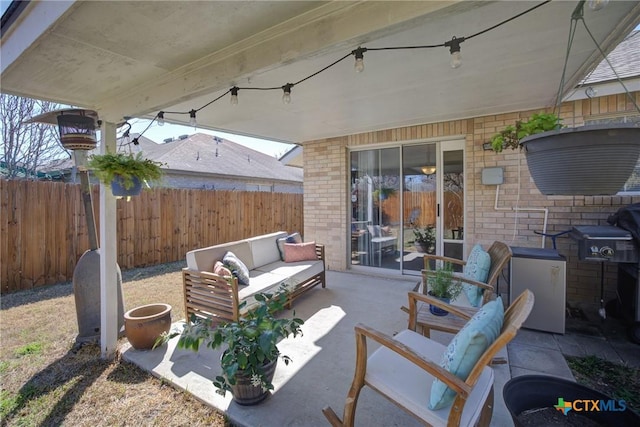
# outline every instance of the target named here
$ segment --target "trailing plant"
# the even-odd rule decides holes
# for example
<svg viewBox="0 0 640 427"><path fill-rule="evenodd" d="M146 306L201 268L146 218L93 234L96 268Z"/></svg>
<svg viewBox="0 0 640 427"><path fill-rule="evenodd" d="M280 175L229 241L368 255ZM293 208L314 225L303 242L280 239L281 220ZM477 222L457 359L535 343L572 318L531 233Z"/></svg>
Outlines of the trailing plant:
<svg viewBox="0 0 640 427"><path fill-rule="evenodd" d="M556 115L552 113L534 113L528 121L517 121L515 125L509 125L503 130L492 137L491 142L492 149L497 152L501 152L505 148L515 149L520 148L520 143L521 139L527 136L539 133L558 129L562 127L560 118Z"/></svg>
<svg viewBox="0 0 640 427"><path fill-rule="evenodd" d="M265 376L263 367L268 363L275 360L279 357L287 364L292 361L289 357L281 354L277 347L278 340L291 336L303 335L300 326L305 322L300 318L275 318L274 313L283 310L288 295L281 289L276 295L265 293L256 294L254 298L258 302L258 306L247 313L237 321L219 324L216 328L209 319L201 319L197 320L193 316L191 322L185 327L178 341L178 348L189 348L196 352L203 343L208 347L216 349L224 345L227 347L221 359L221 364L223 375L216 377L213 383L217 388L216 392L224 396L227 391L231 391L231 386L236 384L236 375L240 370L246 375L251 375L253 386L261 386L264 391L273 390L273 385ZM241 304L242 308L246 301Z"/></svg>
<svg viewBox="0 0 640 427"><path fill-rule="evenodd" d="M89 168L93 170L98 179L106 185L110 185L116 177L120 178L125 189L131 189L134 185L134 177L149 186L149 182L158 182L162 176L163 172L161 168L162 164L142 157L142 153L138 152L135 156L133 154L115 153L108 153L100 155L92 155L88 164Z"/></svg>
<svg viewBox="0 0 640 427"><path fill-rule="evenodd" d="M429 294L436 297L454 300L458 297L461 292L463 287L461 281L454 278L453 265L449 262L445 262L443 266L437 268L434 275L428 277L427 281Z"/></svg>

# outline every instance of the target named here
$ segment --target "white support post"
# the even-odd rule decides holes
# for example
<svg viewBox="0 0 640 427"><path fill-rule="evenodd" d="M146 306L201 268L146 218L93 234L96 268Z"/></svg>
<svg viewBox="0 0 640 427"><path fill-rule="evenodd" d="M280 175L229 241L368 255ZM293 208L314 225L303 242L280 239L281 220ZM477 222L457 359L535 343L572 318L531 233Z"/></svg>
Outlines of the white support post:
<svg viewBox="0 0 640 427"><path fill-rule="evenodd" d="M118 317L117 268L116 211L116 200L109 188L101 184L100 189L100 262L101 334L101 354L103 359L114 359L117 348L118 328ZM117 148L116 143L116 124L103 122L101 129L101 146L100 153L104 155L107 151L115 153Z"/></svg>

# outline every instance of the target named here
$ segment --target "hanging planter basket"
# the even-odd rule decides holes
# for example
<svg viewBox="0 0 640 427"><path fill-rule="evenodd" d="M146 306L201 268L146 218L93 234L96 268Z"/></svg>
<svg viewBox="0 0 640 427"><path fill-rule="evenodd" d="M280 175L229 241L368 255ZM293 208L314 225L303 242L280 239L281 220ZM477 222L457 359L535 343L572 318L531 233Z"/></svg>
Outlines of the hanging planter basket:
<svg viewBox="0 0 640 427"><path fill-rule="evenodd" d="M611 124L609 125L592 125L575 128L567 128L531 135L522 139L521 144L524 149L530 173L538 189L545 195L612 195L620 191L634 169L640 155L640 127L636 124Z"/></svg>
<svg viewBox="0 0 640 427"><path fill-rule="evenodd" d="M111 183L112 194L117 197L123 197L136 196L140 194L142 189L142 182L136 177L132 177L133 182L133 186L127 189L124 184L124 180L120 177L116 176Z"/></svg>

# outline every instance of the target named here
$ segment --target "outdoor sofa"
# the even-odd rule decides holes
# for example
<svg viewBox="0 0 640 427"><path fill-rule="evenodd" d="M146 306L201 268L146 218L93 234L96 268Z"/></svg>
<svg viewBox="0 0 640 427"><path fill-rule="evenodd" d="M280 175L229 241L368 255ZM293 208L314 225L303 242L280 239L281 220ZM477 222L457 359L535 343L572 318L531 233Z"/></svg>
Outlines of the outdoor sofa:
<svg viewBox="0 0 640 427"><path fill-rule="evenodd" d="M183 269L183 286L185 302L185 314L188 321L194 315L201 318L211 318L214 322L235 321L243 314L256 305L255 294L260 293L274 293L283 288L288 291L287 306L291 307L292 302L299 296L319 284L325 288L325 266L324 245L313 242L302 243L298 233L290 235L285 231L273 233L189 251L186 255L187 267ZM241 268L235 269L235 259L240 260L248 270L248 284L242 284L243 280ZM215 267L224 264L228 270L226 274ZM247 303L240 308L242 302Z"/></svg>

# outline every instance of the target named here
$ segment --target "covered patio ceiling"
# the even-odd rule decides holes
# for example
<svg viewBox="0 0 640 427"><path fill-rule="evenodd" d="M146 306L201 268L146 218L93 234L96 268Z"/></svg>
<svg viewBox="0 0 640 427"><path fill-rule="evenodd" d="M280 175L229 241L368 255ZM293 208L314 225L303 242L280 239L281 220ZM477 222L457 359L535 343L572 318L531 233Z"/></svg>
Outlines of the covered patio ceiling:
<svg viewBox="0 0 640 427"><path fill-rule="evenodd" d="M8 11L2 21L1 86L3 92L97 110L102 120L119 123L124 116L153 118L159 110L185 112L198 109L233 87L279 87L312 74L360 46L375 47L442 44L454 37L468 37L514 16L542 2L516 1L317 1L284 2L280 1L174 1L170 2L32 1ZM282 91L240 90L238 105L230 105L229 95L197 112L198 127L297 143L311 140L408 125L434 122L550 106L554 104L563 68L572 13L578 3L573 1L551 1L528 14L461 43L462 67L450 69L448 48L372 51L364 53L365 71L354 72L353 56L293 88L291 104L282 104ZM585 6L584 20L604 51L609 52L640 20L640 1L611 1L604 10L594 11ZM581 23L577 29L567 68L565 90L569 89L603 58ZM165 114L168 122L188 124L190 115Z"/></svg>

